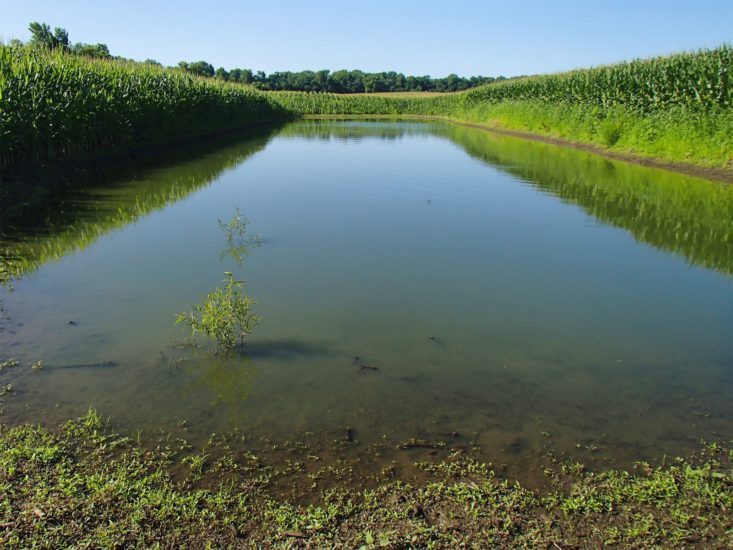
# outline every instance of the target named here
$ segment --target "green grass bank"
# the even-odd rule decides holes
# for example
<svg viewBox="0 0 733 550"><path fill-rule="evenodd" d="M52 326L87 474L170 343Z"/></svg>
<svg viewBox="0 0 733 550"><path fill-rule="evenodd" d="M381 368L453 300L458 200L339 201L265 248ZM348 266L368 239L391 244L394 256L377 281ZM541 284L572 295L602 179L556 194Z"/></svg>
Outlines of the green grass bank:
<svg viewBox="0 0 733 550"><path fill-rule="evenodd" d="M279 473L250 453L233 451L225 444L223 453L192 451L179 441L149 449L110 431L93 410L86 417L69 422L57 431L26 425L0 431L0 545L7 548L112 547L141 547L410 548L485 547L542 548L730 548L733 543L731 452L715 443L706 444L697 455L686 459L669 459L657 466L639 463L634 471L587 472L580 464L548 458L548 488L537 492L500 478L489 466L454 453L447 461L419 464L428 476L425 482L411 484L387 480L370 489L348 488L314 489L313 504L298 504L273 494L269 488Z"/></svg>

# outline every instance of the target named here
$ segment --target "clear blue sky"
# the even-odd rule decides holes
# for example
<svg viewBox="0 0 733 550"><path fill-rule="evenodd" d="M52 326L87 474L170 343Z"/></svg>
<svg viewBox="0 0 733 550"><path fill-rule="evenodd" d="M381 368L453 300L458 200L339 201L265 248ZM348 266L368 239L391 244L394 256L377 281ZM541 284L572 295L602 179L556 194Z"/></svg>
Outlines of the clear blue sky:
<svg viewBox="0 0 733 550"><path fill-rule="evenodd" d="M182 60L205 60L216 66L250 68L257 71L358 68L368 71L393 70L407 74L441 76L454 72L460 75L516 75L558 71L733 42L733 0L361 0L272 0L262 1L116 0L0 0L0 37L28 39L27 23L35 20L68 29L72 42L106 42L113 54L137 59L152 58L171 66Z"/></svg>

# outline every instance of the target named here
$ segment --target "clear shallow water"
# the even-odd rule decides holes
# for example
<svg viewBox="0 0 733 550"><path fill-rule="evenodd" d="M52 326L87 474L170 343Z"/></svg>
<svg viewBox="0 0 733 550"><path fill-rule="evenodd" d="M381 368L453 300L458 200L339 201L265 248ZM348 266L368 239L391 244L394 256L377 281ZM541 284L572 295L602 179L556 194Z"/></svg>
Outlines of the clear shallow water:
<svg viewBox="0 0 733 550"><path fill-rule="evenodd" d="M60 195L30 223L24 210L5 206L3 247L19 277L2 300L11 317L0 330L0 359L18 357L23 365L0 373L0 382L13 384L14 392L1 398L4 422L55 421L97 408L124 431L174 429L185 418L189 440L204 442L210 433L237 428L278 441L314 431L338 439L351 427L360 448L381 440L390 450L411 437L479 447L478 455L519 471L545 448L621 463L692 451L700 438L733 437L733 294L730 290L733 188L646 168L626 165L579 152L442 124L403 122L305 121L267 135L187 153L158 165L128 168L125 173L93 175ZM212 358L206 349L175 349L174 339L186 336L172 321L222 282L226 270L245 280L262 320L245 349L230 359ZM226 239L216 221L230 219L237 206L264 240L240 265L225 253ZM429 450L386 453L379 461L412 460ZM47 367L32 373L29 365L41 358ZM358 369L361 363L379 367L376 371ZM115 366L78 366L113 361Z"/></svg>

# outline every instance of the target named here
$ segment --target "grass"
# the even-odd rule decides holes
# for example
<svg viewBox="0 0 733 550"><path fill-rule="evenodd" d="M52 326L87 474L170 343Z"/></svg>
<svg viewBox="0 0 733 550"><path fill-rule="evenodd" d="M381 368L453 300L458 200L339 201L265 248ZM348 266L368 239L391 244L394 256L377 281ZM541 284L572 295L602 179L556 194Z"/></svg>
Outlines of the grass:
<svg viewBox="0 0 733 550"><path fill-rule="evenodd" d="M672 162L691 163L708 167L733 168L733 109L713 107L708 110L694 109L678 106L648 113L638 112L623 106L603 108L559 103L555 104L535 100L521 101L510 100L505 102L480 104L454 112L452 116L457 120L476 123L498 128L522 131L577 142L592 144L615 151L650 157Z"/></svg>
<svg viewBox="0 0 733 550"><path fill-rule="evenodd" d="M545 472L550 485L540 493L499 478L490 466L455 453L446 460L419 464L429 478L418 485L386 480L371 490L336 486L316 493L313 504L298 504L272 494L273 471L251 453L229 450L217 459L210 449L192 452L185 443L146 449L129 439L113 433L93 409L85 417L69 422L56 432L29 424L1 431L0 443L0 545L11 547L123 546L128 547L333 547L336 543L351 548L540 547L587 548L604 546L622 548L729 548L733 543L733 477L730 466L733 453L718 443L707 444L692 458L667 460L656 467L641 463L632 471L586 472L580 464L549 460ZM178 463L189 473L184 476L171 476Z"/></svg>

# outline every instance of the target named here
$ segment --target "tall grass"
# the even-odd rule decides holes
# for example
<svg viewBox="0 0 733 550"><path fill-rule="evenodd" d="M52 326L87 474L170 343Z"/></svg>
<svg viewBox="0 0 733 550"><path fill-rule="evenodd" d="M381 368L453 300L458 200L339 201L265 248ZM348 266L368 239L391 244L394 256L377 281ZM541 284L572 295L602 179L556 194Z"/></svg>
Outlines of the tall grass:
<svg viewBox="0 0 733 550"><path fill-rule="evenodd" d="M288 114L268 96L249 87L196 77L183 72L142 64L98 60L32 48L0 45L0 166L7 166L18 162L55 160L84 155L93 151L118 148L122 146L167 142L182 137L195 137L282 118Z"/></svg>

